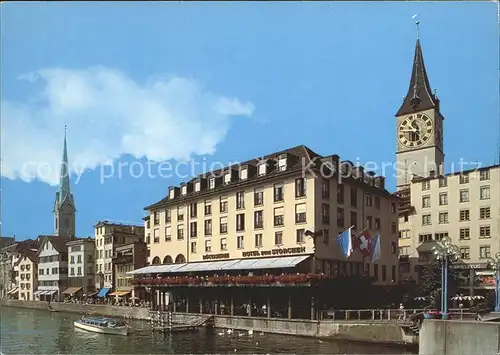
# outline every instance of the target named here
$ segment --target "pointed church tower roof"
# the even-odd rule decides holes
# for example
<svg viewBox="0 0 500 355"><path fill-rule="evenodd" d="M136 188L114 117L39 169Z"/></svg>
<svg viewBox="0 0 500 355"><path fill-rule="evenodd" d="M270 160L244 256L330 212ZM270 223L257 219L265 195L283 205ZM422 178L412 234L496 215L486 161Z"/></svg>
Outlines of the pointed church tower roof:
<svg viewBox="0 0 500 355"><path fill-rule="evenodd" d="M421 111L433 108L438 107L439 103L437 96L432 93L424 63L424 62L420 40L417 34L417 38L413 63L412 73L408 92L403 102L396 115L399 116L412 113L417 111Z"/></svg>
<svg viewBox="0 0 500 355"><path fill-rule="evenodd" d="M57 202L60 206L65 200L70 199L72 203L72 197L70 189L70 181L69 168L67 150L66 131L66 127L65 125L64 143L62 161L61 163L60 180L58 195L58 200Z"/></svg>

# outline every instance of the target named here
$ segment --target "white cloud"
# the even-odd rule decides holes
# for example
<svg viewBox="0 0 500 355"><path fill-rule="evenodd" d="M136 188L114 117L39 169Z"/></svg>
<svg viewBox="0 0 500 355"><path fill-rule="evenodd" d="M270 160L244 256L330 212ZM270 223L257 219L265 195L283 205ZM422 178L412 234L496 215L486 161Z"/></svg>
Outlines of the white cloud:
<svg viewBox="0 0 500 355"><path fill-rule="evenodd" d="M210 93L194 80L180 77L161 79L142 85L138 84L121 72L101 67L82 70L56 69L45 69L23 75L18 78L41 89L36 95L23 102L1 101L1 173L3 177L28 181L35 179L54 185L58 183L63 140L64 124L68 123L68 151L71 169L77 173L114 161L124 154L156 161L171 159L187 159L193 154L214 154L217 145L227 134L232 116L251 116L255 107L252 103Z"/></svg>

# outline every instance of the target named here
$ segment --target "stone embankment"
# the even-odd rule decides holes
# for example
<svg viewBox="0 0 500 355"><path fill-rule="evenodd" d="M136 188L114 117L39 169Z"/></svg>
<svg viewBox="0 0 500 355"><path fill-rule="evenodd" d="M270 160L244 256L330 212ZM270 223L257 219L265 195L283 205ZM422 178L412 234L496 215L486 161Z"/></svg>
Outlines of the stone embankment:
<svg viewBox="0 0 500 355"><path fill-rule="evenodd" d="M334 340L365 342L384 344L413 345L418 344L418 335L406 334L401 325L393 321L349 321L325 320L319 321L311 320L252 317L247 317L220 315L215 315L213 324L218 328L245 330L251 329L255 332L259 332L322 338ZM124 317L132 319L143 320L149 319L149 310L145 308L120 307L107 305L90 305L67 303L51 303L52 308L59 311L115 317ZM0 305L4 306L48 310L46 302L11 300L1 299ZM198 313L173 313L173 323L187 323L199 317Z"/></svg>
<svg viewBox="0 0 500 355"><path fill-rule="evenodd" d="M495 355L500 354L500 323L494 322L463 321L425 320L420 331L419 352L420 355L468 355L472 354L487 355Z"/></svg>

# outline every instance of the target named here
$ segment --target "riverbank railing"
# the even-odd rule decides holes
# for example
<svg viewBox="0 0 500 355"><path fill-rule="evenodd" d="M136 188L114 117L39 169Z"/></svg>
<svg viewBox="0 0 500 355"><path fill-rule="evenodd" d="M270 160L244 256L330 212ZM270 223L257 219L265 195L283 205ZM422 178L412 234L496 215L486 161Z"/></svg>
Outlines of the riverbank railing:
<svg viewBox="0 0 500 355"><path fill-rule="evenodd" d="M323 310L319 311L319 320L351 321L382 322L409 322L412 315L432 311L427 309L361 309L355 310ZM469 311L468 309L450 309L451 319L460 320L470 320L476 318L477 314Z"/></svg>

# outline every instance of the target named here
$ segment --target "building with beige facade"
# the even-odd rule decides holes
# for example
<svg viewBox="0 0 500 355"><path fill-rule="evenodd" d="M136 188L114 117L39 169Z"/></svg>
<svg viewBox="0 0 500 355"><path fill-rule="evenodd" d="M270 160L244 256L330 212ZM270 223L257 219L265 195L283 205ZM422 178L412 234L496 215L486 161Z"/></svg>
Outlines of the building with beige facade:
<svg viewBox="0 0 500 355"><path fill-rule="evenodd" d="M484 272L488 269L487 259L500 252L500 200L493 196L500 196L500 166L497 165L440 176L424 178L414 178L409 190L410 208L400 216L399 246L401 259L400 269L402 278L410 278L418 280L418 265L425 264L432 260L432 248L435 242L445 237L451 238L452 242L460 248L460 261L455 267L472 270L479 271L480 275L471 272L469 285L471 289L491 288L495 286L489 278L477 276L494 276Z"/></svg>
<svg viewBox="0 0 500 355"><path fill-rule="evenodd" d="M95 231L95 273L96 271L95 286L99 291L99 297L105 296L110 290L116 286L114 274L113 259L117 247L135 242L144 240L144 227L139 225L131 225L112 223L106 220L97 223L94 227Z"/></svg>
<svg viewBox="0 0 500 355"><path fill-rule="evenodd" d="M150 213L145 223L150 266L133 272L137 275L163 273L166 284L193 283L199 286L199 278L216 278L209 284L221 282L247 282L279 284L297 278L296 286L308 278L372 277L374 284L390 285L398 282L397 221L397 204L400 200L385 189L385 179L354 165L349 161L341 161L338 155L321 156L305 146L299 146L238 164L201 175L176 187L170 187L166 197L145 209ZM186 309L194 300L201 310L216 307L220 303L230 306L235 313L235 297L246 298L249 292L239 294L237 289L228 289L226 295L215 296L209 287L192 292L179 289L168 297L174 307ZM372 235L380 233L381 257L373 263L357 249L346 260L335 237L351 227L355 236L362 231ZM291 294L278 295L284 288L268 288L267 309L283 307L278 304L288 299L288 316L291 311ZM294 302L306 302L299 286L294 292L297 298ZM321 295L318 294L308 301L313 310ZM166 300L165 289L157 299L160 304ZM212 300L205 303L195 298L201 295ZM332 300L323 296L322 305ZM359 248L367 249L368 245L364 243ZM311 293L317 292L317 288L310 288ZM316 316L311 309L311 318Z"/></svg>
<svg viewBox="0 0 500 355"><path fill-rule="evenodd" d="M20 254L17 260L15 265L17 273L16 279L17 283L18 293L16 298L20 300L28 300L32 301L36 300L34 293L38 286L38 266L36 254L38 249L24 249Z"/></svg>
<svg viewBox="0 0 500 355"><path fill-rule="evenodd" d="M29 239L21 241L15 241L14 239L10 239L8 243L0 250L0 273L1 277L0 280L0 297L19 298L19 292L21 281L21 274L27 274L23 271L22 273L19 263L23 256L28 255L32 251L36 251L39 246L39 239L35 240Z"/></svg>
<svg viewBox="0 0 500 355"><path fill-rule="evenodd" d="M88 237L71 240L66 244L68 248L68 283L69 287L63 291L63 295L74 297L81 297L84 295L89 296L96 293L95 286L95 243L93 238Z"/></svg>
<svg viewBox="0 0 500 355"><path fill-rule="evenodd" d="M447 237L460 249L460 261L454 264L455 268L464 270L463 275L464 282L462 286L472 295L476 289L493 288L495 283L492 270L488 270L487 259L500 251L499 227L500 219L500 205L498 199L500 195L500 165L479 167L478 163L454 167L454 172L446 174L444 162L444 139L443 122L445 118L441 111L440 100L430 86L424 63L420 40L417 40L409 88L408 92L396 115L397 167L397 194L401 199L399 210L399 247L401 280L418 281L423 266L434 260L432 249L442 238Z"/></svg>
<svg viewBox="0 0 500 355"><path fill-rule="evenodd" d="M146 231L146 240L150 249L149 262L154 265L162 264L292 255L315 255L316 270L329 274L343 273L350 274L362 274L362 262L360 254L354 254L348 262L344 260L335 241L336 236L351 226L359 231L365 228L374 231L380 231L382 236L382 258L375 264L364 263L370 273L381 283L397 282L397 214L395 210L395 198L384 188L384 178L365 173L362 168L355 167L349 162L340 163L337 155L322 157L303 145L272 154L260 160L251 160L237 167L230 167L198 177L177 187L171 187L165 199L147 208L150 213L149 226ZM325 177L320 172L322 164L326 166L342 166L345 171L352 170L351 176L342 177L339 184L338 175ZM308 236L306 231L323 231L322 237L314 239ZM309 172L305 167L314 165Z"/></svg>

